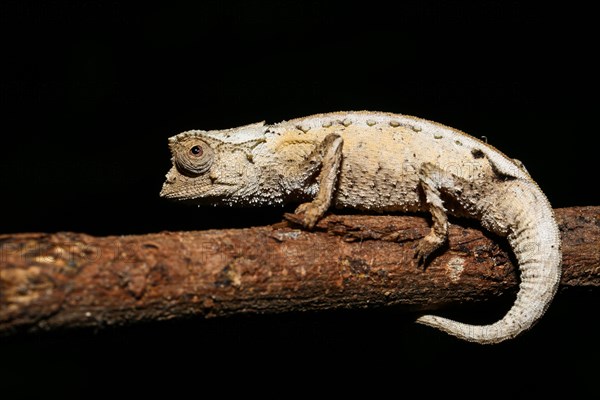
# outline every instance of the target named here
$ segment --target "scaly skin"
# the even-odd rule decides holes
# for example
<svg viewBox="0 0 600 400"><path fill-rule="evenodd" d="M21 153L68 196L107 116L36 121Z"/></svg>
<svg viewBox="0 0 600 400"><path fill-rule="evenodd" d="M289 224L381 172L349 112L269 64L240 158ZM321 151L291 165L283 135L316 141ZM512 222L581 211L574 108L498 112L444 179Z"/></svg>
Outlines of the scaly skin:
<svg viewBox="0 0 600 400"><path fill-rule="evenodd" d="M426 211L432 214L432 231L418 244L416 256L419 263L425 263L430 255L448 240L447 214L478 219L486 230L507 237L521 269L521 286L514 305L499 322L483 326L470 325L427 314L416 321L435 327L460 338L479 343L496 343L512 338L529 329L542 317L557 289L561 272L560 236L549 202L521 164L488 145L462 132L430 121L403 115L364 111L321 114L270 125L259 123L227 130L185 132L169 139L173 164L161 192L162 197L194 201L199 203L250 206L302 202L289 219L311 229L331 206L377 212L405 212Z"/></svg>

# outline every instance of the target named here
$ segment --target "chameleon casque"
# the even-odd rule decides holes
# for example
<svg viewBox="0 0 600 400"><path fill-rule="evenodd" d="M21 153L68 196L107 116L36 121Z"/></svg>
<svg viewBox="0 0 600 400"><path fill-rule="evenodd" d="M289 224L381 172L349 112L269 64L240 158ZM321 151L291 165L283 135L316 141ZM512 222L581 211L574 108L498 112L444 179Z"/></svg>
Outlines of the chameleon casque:
<svg viewBox="0 0 600 400"><path fill-rule="evenodd" d="M458 130L416 117L388 113L360 111L320 114L269 125L262 122L231 129L210 131L193 130L170 137L169 142L173 165L160 192L162 197L193 201L199 204L249 206L300 203L293 220L310 230L330 207L355 209L373 212L429 212L432 218L431 231L417 244L416 257L420 264L446 242L448 235L448 214L477 219L485 229L506 238L514 253L521 272L520 288L514 304L502 319L490 325L471 325L432 315L420 316L417 322L434 327L465 340L481 343L497 343L516 336L532 327L542 316L555 295L561 275L561 245L559 231L549 202L521 163L506 156L491 146Z"/></svg>

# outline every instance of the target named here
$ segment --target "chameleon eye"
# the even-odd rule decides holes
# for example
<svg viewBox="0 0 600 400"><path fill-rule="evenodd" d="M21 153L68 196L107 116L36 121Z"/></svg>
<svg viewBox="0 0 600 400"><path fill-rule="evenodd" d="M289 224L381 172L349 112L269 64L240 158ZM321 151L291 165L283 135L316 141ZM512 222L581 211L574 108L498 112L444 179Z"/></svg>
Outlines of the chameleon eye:
<svg viewBox="0 0 600 400"><path fill-rule="evenodd" d="M214 160L214 153L212 149L208 144L196 137L193 137L188 139L184 139L181 143L177 143L175 150L173 153L173 160L178 170L182 173L191 176L201 175L209 170Z"/></svg>
<svg viewBox="0 0 600 400"><path fill-rule="evenodd" d="M201 146L197 145L194 145L190 150L190 152L193 156L200 157L203 155L203 150Z"/></svg>

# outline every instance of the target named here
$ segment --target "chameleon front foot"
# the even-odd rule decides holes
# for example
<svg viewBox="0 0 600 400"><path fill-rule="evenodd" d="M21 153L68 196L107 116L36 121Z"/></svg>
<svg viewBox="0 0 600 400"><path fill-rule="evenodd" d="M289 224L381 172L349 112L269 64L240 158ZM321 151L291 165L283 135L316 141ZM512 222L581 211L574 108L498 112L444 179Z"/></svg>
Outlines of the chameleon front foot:
<svg viewBox="0 0 600 400"><path fill-rule="evenodd" d="M430 260L432 255L443 246L446 242L446 238L435 235L429 234L423 238L419 241L416 247L415 258L419 267L425 267Z"/></svg>
<svg viewBox="0 0 600 400"><path fill-rule="evenodd" d="M315 226L319 220L324 214L327 208L323 203L316 201L301 204L295 211L295 213L285 213L284 216L285 219L293 223L301 226L307 229L312 230Z"/></svg>

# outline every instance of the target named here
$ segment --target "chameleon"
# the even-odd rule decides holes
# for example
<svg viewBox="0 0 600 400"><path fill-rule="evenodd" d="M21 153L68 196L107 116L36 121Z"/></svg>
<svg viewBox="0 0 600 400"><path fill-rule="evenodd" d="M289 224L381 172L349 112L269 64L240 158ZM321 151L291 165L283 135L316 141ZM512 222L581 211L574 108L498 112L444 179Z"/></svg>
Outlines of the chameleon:
<svg viewBox="0 0 600 400"><path fill-rule="evenodd" d="M299 203L294 214L288 214L287 218L311 230L330 208L343 208L375 213L425 212L431 215L431 229L416 245L415 258L418 265L426 265L432 255L448 242L448 215L478 220L483 228L507 240L517 261L520 273L520 285L515 301L507 312L499 321L486 325L472 325L433 315L421 315L416 321L468 341L484 344L498 343L513 338L530 329L545 313L557 290L561 275L561 239L551 204L520 161L510 158L485 142L456 129L428 120L406 115L380 112L352 111L319 114L273 124L261 122L224 130L190 130L168 138L172 164L160 193L163 198L186 200L199 204L251 207Z"/></svg>

